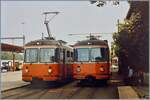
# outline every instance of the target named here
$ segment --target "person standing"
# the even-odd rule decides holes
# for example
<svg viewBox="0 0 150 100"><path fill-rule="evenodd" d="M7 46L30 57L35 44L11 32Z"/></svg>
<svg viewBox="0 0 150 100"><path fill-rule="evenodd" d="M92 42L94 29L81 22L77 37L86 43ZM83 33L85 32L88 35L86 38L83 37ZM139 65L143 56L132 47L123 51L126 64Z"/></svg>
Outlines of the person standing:
<svg viewBox="0 0 150 100"><path fill-rule="evenodd" d="M129 65L128 67L128 84L132 84L133 80L132 81L133 75L133 70Z"/></svg>

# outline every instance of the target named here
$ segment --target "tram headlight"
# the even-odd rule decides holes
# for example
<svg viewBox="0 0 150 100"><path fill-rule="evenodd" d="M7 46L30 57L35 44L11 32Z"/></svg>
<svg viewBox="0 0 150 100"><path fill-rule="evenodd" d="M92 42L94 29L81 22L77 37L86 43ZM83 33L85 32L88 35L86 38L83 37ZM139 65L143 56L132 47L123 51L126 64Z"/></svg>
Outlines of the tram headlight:
<svg viewBox="0 0 150 100"><path fill-rule="evenodd" d="M29 71L28 67L26 67L25 70L26 73L30 72Z"/></svg>
<svg viewBox="0 0 150 100"><path fill-rule="evenodd" d="M78 66L76 70L78 72L82 71L81 70L80 66Z"/></svg>
<svg viewBox="0 0 150 100"><path fill-rule="evenodd" d="M98 69L102 72L105 70L103 69L105 68L101 67Z"/></svg>
<svg viewBox="0 0 150 100"><path fill-rule="evenodd" d="M52 70L49 66L48 73L51 73L52 71Z"/></svg>

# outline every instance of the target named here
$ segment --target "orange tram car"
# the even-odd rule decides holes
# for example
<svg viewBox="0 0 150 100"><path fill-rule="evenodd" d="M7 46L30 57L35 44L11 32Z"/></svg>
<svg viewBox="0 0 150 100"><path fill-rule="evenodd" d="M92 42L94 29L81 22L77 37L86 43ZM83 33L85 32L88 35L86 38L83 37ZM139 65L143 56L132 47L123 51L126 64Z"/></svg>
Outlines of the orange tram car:
<svg viewBox="0 0 150 100"><path fill-rule="evenodd" d="M61 82L72 79L73 75L72 74L73 69L72 68L72 64L73 60L72 58L73 54L73 50L71 47L67 46L65 42L61 40L55 41L57 40L51 39L42 39L38 40L32 41L25 45L24 60L22 72L22 80L25 81L32 82L35 80L51 81L56 82L54 81Z"/></svg>
<svg viewBox="0 0 150 100"><path fill-rule="evenodd" d="M74 78L79 80L82 81L86 80L90 81L90 82L95 80L95 81L107 83L107 79L108 81L110 77L110 71L109 54L109 49L108 44L106 40L100 40L93 36L90 36L90 39L77 42L74 46L74 55L73 72L73 76ZM102 80L104 81L99 81Z"/></svg>

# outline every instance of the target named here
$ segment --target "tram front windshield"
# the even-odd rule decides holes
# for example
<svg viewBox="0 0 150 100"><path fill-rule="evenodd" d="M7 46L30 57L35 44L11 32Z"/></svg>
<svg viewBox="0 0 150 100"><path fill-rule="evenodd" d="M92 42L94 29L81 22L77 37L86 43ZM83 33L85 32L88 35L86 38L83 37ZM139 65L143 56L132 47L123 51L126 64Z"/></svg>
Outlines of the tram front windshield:
<svg viewBox="0 0 150 100"><path fill-rule="evenodd" d="M79 61L106 61L108 59L108 55L109 51L108 53L108 48L77 48L75 51L76 59L74 60Z"/></svg>
<svg viewBox="0 0 150 100"><path fill-rule="evenodd" d="M55 53L55 49L51 48L41 48L40 51L40 62L43 63L41 62L45 63L50 62L54 62Z"/></svg>
<svg viewBox="0 0 150 100"><path fill-rule="evenodd" d="M34 63L38 62L38 49L36 48L29 48L25 50L25 62L30 63Z"/></svg>
<svg viewBox="0 0 150 100"><path fill-rule="evenodd" d="M89 61L89 48L79 48L77 49L75 54L77 55L77 61Z"/></svg>
<svg viewBox="0 0 150 100"><path fill-rule="evenodd" d="M27 63L38 63L36 62L45 63L49 63L54 62L55 58L55 49L53 48L39 48L41 49L35 48L27 48L25 51L25 60L23 60Z"/></svg>

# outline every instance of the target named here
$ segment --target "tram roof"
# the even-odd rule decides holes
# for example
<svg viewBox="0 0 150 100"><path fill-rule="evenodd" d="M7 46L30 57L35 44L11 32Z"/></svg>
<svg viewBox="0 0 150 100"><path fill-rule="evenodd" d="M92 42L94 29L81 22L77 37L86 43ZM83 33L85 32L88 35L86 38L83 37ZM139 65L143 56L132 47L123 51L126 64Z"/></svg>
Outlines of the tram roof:
<svg viewBox="0 0 150 100"><path fill-rule="evenodd" d="M108 44L105 40L101 40L95 39L97 40L85 40L77 42L74 46L87 45L108 45Z"/></svg>
<svg viewBox="0 0 150 100"><path fill-rule="evenodd" d="M36 40L28 42L25 46L29 46L40 45L60 45L60 42L59 42L55 40L43 39L38 39L40 40Z"/></svg>

